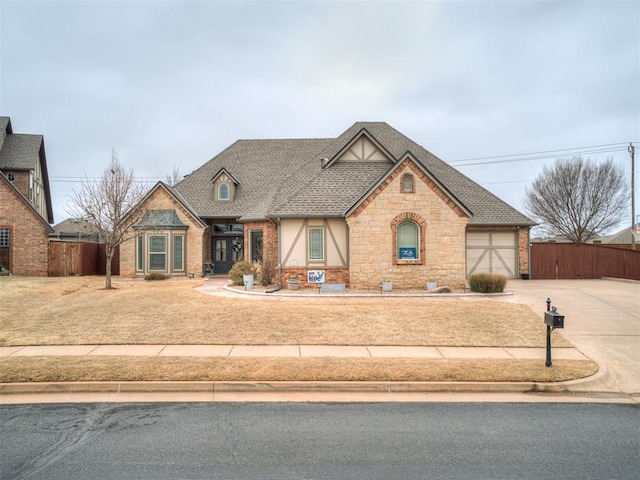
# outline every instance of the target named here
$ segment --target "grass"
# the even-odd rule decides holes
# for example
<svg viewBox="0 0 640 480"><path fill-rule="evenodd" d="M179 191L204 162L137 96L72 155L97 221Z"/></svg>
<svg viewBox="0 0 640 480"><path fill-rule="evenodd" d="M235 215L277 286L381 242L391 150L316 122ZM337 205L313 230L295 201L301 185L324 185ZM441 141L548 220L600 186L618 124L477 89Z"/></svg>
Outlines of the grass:
<svg viewBox="0 0 640 480"><path fill-rule="evenodd" d="M545 326L539 317L525 305L491 300L467 301L455 298L297 298L231 297L208 295L194 288L204 282L186 279L149 282L113 278L116 290L104 290L104 279L99 277L46 278L0 277L0 346L33 345L126 344L292 344L534 347L545 347ZM535 361L399 359L340 359L306 358L301 359L201 358L64 357L58 358L22 357L0 357L0 382L84 380L444 380L495 381L513 380L556 381L588 376L598 368L590 361L555 361L552 370ZM553 347L568 347L570 343L554 332Z"/></svg>

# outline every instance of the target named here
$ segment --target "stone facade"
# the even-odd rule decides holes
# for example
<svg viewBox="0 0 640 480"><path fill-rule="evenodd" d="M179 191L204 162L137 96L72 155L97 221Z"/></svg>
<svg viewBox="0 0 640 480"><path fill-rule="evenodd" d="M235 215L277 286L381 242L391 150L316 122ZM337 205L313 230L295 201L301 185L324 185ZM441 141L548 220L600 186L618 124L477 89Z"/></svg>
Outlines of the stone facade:
<svg viewBox="0 0 640 480"><path fill-rule="evenodd" d="M48 235L52 230L44 220L30 207L26 204L24 199L20 198L18 193L3 181L0 181L0 228L9 230L10 239L10 246L8 251L10 272L15 275L36 276L48 276Z"/></svg>
<svg viewBox="0 0 640 480"><path fill-rule="evenodd" d="M187 225L185 244L185 264L184 275L202 276L203 272L204 261L203 256L203 237L205 230L197 219L179 202L162 187L157 187L139 208L141 211L152 210L175 210L180 220ZM135 234L133 237L123 243L120 247L120 275L132 277L141 274L136 269L136 247Z"/></svg>
<svg viewBox="0 0 640 480"><path fill-rule="evenodd" d="M382 281L392 281L395 288L425 288L426 282L436 282L440 285L449 285L457 287L465 282L465 231L469 218L457 204L411 161L405 160L348 216L350 256L349 267L350 284L352 288L377 289ZM403 220L411 220L420 227L420 250L417 260L397 259L395 227ZM413 190L407 190L407 175L413 176Z"/></svg>

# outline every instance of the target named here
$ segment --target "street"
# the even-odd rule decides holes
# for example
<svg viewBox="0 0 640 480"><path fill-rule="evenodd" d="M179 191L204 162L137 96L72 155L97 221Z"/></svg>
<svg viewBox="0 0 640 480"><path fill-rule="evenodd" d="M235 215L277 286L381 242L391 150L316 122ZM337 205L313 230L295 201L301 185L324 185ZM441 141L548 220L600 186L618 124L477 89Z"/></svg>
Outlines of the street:
<svg viewBox="0 0 640 480"><path fill-rule="evenodd" d="M229 480L252 479L474 479L636 479L640 466L640 418L637 405L591 404L437 403L323 403L187 403L119 404L0 405L0 479L222 479Z"/></svg>

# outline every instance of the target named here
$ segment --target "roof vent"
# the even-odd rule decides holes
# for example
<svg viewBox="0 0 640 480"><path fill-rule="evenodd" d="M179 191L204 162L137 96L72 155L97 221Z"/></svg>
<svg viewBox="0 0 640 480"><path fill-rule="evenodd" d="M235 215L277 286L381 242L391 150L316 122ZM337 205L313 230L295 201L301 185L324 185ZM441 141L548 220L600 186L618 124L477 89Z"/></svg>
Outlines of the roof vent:
<svg viewBox="0 0 640 480"><path fill-rule="evenodd" d="M322 167L324 167L329 163L329 159L325 157L321 159L322 165Z"/></svg>

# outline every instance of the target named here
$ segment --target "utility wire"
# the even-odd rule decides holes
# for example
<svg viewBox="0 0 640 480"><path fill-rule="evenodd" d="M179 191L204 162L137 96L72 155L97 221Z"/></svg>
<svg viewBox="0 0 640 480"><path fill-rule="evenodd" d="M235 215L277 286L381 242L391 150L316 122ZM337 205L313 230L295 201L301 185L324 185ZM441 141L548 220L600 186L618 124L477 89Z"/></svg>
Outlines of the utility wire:
<svg viewBox="0 0 640 480"><path fill-rule="evenodd" d="M468 158L447 161L448 164L460 164L456 166L463 166L482 165L494 163L504 163L545 159L570 155L585 155L601 153L609 153L626 151L628 147L628 143L614 143L608 144L553 150L504 155Z"/></svg>

